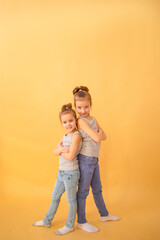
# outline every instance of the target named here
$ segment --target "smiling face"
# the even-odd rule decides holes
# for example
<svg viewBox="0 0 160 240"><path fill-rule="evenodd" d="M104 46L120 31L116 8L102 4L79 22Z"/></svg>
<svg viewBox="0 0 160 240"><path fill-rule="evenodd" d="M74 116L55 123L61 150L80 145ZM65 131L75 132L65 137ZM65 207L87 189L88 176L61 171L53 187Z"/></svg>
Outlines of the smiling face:
<svg viewBox="0 0 160 240"><path fill-rule="evenodd" d="M91 106L90 105L90 101L86 98L82 100L77 100L76 103L76 109L79 115L86 118L90 116L90 110Z"/></svg>
<svg viewBox="0 0 160 240"><path fill-rule="evenodd" d="M63 127L69 132L73 132L76 128L76 120L72 113L65 113L61 115L61 122Z"/></svg>

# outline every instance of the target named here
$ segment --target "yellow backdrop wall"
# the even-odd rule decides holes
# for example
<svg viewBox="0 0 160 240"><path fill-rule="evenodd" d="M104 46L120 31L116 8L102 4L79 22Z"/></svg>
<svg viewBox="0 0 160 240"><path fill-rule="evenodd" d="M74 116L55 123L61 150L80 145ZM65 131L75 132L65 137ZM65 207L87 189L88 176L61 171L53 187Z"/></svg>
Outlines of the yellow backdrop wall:
<svg viewBox="0 0 160 240"><path fill-rule="evenodd" d="M159 1L36 1L0 1L0 53L1 121L1 161L0 165L2 220L4 227L3 239L31 239L35 237L43 238L50 237L51 232L44 231L42 236L38 236L39 232L29 228L28 233L22 231L27 227L23 222L20 233L12 222L24 217L28 219L27 226L36 218L42 217L49 205L52 188L56 178L58 167L58 158L53 155L53 150L64 132L58 118L59 110L64 103L73 102L72 90L76 86L83 85L89 87L93 100L92 113L107 133L108 139L102 143L100 158L101 176L104 194L109 210L122 217L122 221L106 230L101 231L101 239L109 236L113 239L118 239L113 227L117 227L117 233L120 239L159 239L160 235L158 225L160 176L159 171L159 147L160 143L159 138L160 107L159 96L159 62L160 52L159 45L160 39L159 12L160 8ZM91 194L88 200L93 208L88 205L88 214L90 218L96 211ZM10 234L6 229L10 218ZM63 222L66 217L62 213L59 217ZM82 232L77 231L71 236L76 236ZM89 240L87 233L81 233ZM65 198L62 205L66 209ZM29 212L22 206L28 206ZM135 226L137 230L130 234ZM19 212L23 209L24 214Z"/></svg>

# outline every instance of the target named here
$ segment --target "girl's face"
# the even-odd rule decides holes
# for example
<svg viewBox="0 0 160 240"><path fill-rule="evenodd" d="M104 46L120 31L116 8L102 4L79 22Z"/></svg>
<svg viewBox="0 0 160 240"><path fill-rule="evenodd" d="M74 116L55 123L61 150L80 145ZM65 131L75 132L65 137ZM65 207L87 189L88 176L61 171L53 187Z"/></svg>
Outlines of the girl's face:
<svg viewBox="0 0 160 240"><path fill-rule="evenodd" d="M62 114L61 119L62 126L69 132L71 132L75 130L76 126L76 120L72 113L65 113L67 114Z"/></svg>
<svg viewBox="0 0 160 240"><path fill-rule="evenodd" d="M76 103L76 109L79 115L86 118L90 116L90 110L91 106L90 105L90 101L88 99L85 99L81 100L77 100Z"/></svg>

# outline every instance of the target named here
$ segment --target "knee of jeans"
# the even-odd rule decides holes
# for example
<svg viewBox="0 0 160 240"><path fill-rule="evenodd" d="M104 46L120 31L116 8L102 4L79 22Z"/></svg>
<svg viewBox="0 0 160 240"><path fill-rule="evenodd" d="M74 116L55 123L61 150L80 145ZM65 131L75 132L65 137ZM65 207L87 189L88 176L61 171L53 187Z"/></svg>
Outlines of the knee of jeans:
<svg viewBox="0 0 160 240"><path fill-rule="evenodd" d="M75 198L67 198L68 205L69 204L71 204L77 206L77 199Z"/></svg>
<svg viewBox="0 0 160 240"><path fill-rule="evenodd" d="M89 190L81 190L77 192L77 197L78 199L85 198L89 195Z"/></svg>
<svg viewBox="0 0 160 240"><path fill-rule="evenodd" d="M102 192L102 188L98 188L96 189L92 189L92 193L95 194L101 194Z"/></svg>
<svg viewBox="0 0 160 240"><path fill-rule="evenodd" d="M61 194L60 196L55 194L52 194L52 200L57 201L59 201L61 197Z"/></svg>

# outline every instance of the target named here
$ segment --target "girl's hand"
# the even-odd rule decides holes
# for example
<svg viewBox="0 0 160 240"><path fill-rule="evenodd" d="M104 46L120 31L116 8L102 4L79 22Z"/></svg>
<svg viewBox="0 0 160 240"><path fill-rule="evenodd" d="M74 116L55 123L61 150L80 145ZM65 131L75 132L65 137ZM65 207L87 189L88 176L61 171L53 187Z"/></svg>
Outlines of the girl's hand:
<svg viewBox="0 0 160 240"><path fill-rule="evenodd" d="M56 146L58 147L62 147L62 142L61 142Z"/></svg>
<svg viewBox="0 0 160 240"><path fill-rule="evenodd" d="M62 147L62 152L60 153L68 153L70 148L71 147L66 146L64 147Z"/></svg>
<svg viewBox="0 0 160 240"><path fill-rule="evenodd" d="M97 134L99 131L98 129L93 129L93 132L94 130Z"/></svg>
<svg viewBox="0 0 160 240"><path fill-rule="evenodd" d="M56 148L55 148L53 153L56 155L60 155L62 153L63 149L63 147L59 145L57 145Z"/></svg>
<svg viewBox="0 0 160 240"><path fill-rule="evenodd" d="M62 139L61 139L57 146L55 148L53 152L55 155L60 155L62 151L63 147L62 146Z"/></svg>
<svg viewBox="0 0 160 240"><path fill-rule="evenodd" d="M72 139L72 142L70 147L64 147L68 149L68 152L64 153L62 153L62 156L69 161L70 161L74 160L75 156L76 156L79 145L81 141L81 137L79 133L78 133L74 135Z"/></svg>

